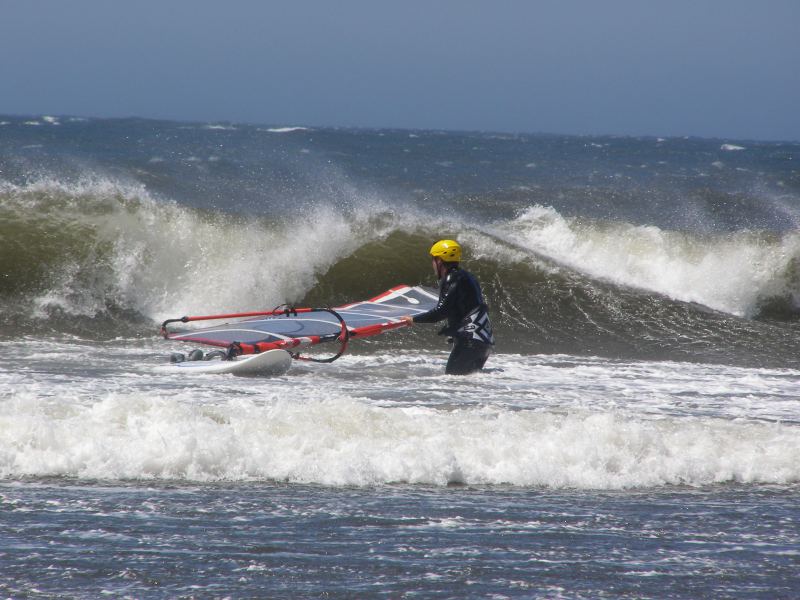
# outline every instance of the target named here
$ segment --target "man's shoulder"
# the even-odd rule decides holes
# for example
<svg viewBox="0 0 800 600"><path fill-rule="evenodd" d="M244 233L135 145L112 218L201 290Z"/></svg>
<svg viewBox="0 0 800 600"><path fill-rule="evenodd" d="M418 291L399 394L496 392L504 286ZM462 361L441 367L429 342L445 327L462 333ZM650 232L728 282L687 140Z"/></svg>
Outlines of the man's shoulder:
<svg viewBox="0 0 800 600"><path fill-rule="evenodd" d="M455 282L461 280L469 279L476 280L475 276L469 271L461 267L459 267L449 272L448 278L452 277L452 281Z"/></svg>
<svg viewBox="0 0 800 600"><path fill-rule="evenodd" d="M463 268L458 267L452 269L446 274L445 278L445 282L450 285L454 284L465 277L470 275Z"/></svg>

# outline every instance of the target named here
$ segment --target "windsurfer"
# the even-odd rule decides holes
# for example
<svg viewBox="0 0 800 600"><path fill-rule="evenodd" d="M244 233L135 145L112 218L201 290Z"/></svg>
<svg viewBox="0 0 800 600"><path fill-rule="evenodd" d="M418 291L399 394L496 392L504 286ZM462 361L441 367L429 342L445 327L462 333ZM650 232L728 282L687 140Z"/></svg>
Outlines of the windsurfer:
<svg viewBox="0 0 800 600"><path fill-rule="evenodd" d="M474 275L459 266L461 258L461 247L455 240L441 240L433 245L430 251L433 269L439 281L439 298L435 307L427 312L413 316L402 317L408 325L415 323L434 323L447 318L447 325L439 331L439 335L447 335L454 343L446 368L446 374L462 375L471 373L482 369L491 352L494 341L491 325L480 285Z"/></svg>

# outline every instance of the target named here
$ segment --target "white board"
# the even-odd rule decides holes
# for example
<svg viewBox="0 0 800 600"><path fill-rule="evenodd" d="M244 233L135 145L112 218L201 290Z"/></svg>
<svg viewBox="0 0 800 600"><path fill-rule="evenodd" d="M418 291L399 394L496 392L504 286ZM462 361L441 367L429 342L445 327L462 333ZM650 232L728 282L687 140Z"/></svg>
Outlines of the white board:
<svg viewBox="0 0 800 600"><path fill-rule="evenodd" d="M271 350L261 353L240 356L231 360L221 360L217 359L211 360L186 361L155 367L159 372L200 374L230 374L244 376L275 376L284 374L289 370L292 360L291 356L285 350Z"/></svg>

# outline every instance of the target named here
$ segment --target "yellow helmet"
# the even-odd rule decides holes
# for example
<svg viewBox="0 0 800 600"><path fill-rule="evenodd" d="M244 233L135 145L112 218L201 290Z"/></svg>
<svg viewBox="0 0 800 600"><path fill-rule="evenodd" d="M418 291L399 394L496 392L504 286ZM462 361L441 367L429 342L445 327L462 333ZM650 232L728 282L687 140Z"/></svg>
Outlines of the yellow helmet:
<svg viewBox="0 0 800 600"><path fill-rule="evenodd" d="M440 258L446 262L460 262L461 258L461 247L455 240L440 240L433 245L430 250L430 256Z"/></svg>

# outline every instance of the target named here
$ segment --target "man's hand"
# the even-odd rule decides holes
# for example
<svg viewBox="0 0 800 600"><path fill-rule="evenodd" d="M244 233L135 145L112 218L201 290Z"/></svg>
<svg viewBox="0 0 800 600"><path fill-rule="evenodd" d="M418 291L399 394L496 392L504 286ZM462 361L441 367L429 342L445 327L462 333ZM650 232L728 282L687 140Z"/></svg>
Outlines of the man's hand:
<svg viewBox="0 0 800 600"><path fill-rule="evenodd" d="M409 326L413 325L413 317L409 316L403 316L399 318L405 323L405 324Z"/></svg>

